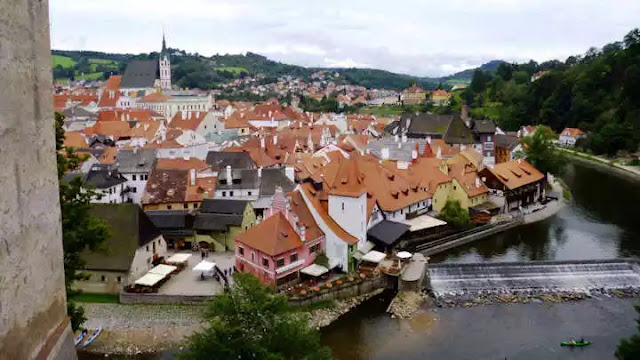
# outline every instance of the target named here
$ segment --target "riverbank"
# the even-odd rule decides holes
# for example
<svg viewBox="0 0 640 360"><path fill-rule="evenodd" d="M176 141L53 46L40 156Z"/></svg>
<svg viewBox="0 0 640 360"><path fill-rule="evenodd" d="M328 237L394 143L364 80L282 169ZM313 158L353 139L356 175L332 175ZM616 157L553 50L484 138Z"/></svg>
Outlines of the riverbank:
<svg viewBox="0 0 640 360"><path fill-rule="evenodd" d="M562 148L558 148L562 151L573 161L576 161L586 165L590 165L602 169L606 170L617 175L633 181L640 182L640 169L629 166L621 165L604 158L572 150Z"/></svg>

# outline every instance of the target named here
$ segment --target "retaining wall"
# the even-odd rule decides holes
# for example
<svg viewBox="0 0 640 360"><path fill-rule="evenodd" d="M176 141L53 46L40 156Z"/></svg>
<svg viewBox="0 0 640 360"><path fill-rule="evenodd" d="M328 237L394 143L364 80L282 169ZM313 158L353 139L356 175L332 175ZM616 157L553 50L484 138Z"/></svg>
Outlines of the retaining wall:
<svg viewBox="0 0 640 360"><path fill-rule="evenodd" d="M310 295L303 297L295 297L289 298L289 304L293 306L298 306L310 304L321 301L330 300L337 300L350 298L365 294L381 288L386 288L387 284L387 280L386 276L380 276L372 279L366 279L359 282L350 283L346 283L340 286L336 286L331 289L325 289Z"/></svg>
<svg viewBox="0 0 640 360"><path fill-rule="evenodd" d="M214 299L215 296L182 295L152 294L154 293L148 294L132 293L120 292L120 302L124 304L202 304L207 301Z"/></svg>

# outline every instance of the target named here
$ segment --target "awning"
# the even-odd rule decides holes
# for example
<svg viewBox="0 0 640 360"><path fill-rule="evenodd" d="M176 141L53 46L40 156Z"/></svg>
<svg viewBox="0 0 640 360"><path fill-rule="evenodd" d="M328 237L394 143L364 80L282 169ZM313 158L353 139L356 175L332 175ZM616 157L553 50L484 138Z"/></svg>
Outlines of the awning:
<svg viewBox="0 0 640 360"><path fill-rule="evenodd" d="M203 260L195 266L192 270L192 271L197 272L209 272L213 270L215 268L216 264L212 262L209 262L205 260Z"/></svg>
<svg viewBox="0 0 640 360"><path fill-rule="evenodd" d="M396 254L396 256L402 259L407 259L412 257L414 255L409 252L405 251L401 251Z"/></svg>
<svg viewBox="0 0 640 360"><path fill-rule="evenodd" d="M178 268L176 266L161 264L156 266L149 271L149 273L161 275L166 276L170 274L175 270Z"/></svg>
<svg viewBox="0 0 640 360"><path fill-rule="evenodd" d="M446 222L432 217L427 215L421 215L417 217L409 220L404 220L400 222L410 226L409 231L413 232L415 231L442 226L447 224Z"/></svg>
<svg viewBox="0 0 640 360"><path fill-rule="evenodd" d="M290 263L284 266L277 269L276 268L276 273L279 274L290 270L302 265L304 265L305 261L304 259L301 259L295 262L291 263Z"/></svg>
<svg viewBox="0 0 640 360"><path fill-rule="evenodd" d="M405 224L403 223L386 220L384 220L372 227L367 233L368 237L375 241L383 243L384 245L391 246L398 240L410 229L410 225Z"/></svg>
<svg viewBox="0 0 640 360"><path fill-rule="evenodd" d="M303 269L302 268L301 273L316 277L317 277L326 273L329 271L326 267L317 264L313 264Z"/></svg>
<svg viewBox="0 0 640 360"><path fill-rule="evenodd" d="M372 262L375 263L379 263L386 258L386 254L378 251L372 250L366 254L362 257L362 261Z"/></svg>
<svg viewBox="0 0 640 360"><path fill-rule="evenodd" d="M178 264L187 262L188 260L192 255L193 254L183 253L177 253L167 259L166 262L172 264Z"/></svg>
<svg viewBox="0 0 640 360"><path fill-rule="evenodd" d="M150 273L148 273L143 276L137 280L135 282L136 285L147 286L151 287L158 283L160 281L165 278L165 275L156 274Z"/></svg>

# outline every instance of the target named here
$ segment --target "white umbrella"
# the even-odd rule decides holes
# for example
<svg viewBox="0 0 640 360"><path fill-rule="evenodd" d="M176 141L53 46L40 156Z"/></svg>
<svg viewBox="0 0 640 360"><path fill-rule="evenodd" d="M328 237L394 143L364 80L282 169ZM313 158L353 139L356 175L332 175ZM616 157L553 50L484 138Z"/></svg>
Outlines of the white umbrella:
<svg viewBox="0 0 640 360"><path fill-rule="evenodd" d="M401 251L396 254L396 256L402 259L407 259L412 257L413 255L409 252L405 251Z"/></svg>

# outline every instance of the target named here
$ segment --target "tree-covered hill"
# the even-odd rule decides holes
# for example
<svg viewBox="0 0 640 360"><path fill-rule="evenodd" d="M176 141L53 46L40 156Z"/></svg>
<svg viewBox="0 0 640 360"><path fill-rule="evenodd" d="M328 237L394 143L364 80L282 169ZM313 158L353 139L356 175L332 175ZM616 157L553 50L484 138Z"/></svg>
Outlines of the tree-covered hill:
<svg viewBox="0 0 640 360"><path fill-rule="evenodd" d="M613 155L621 151L637 151L640 143L640 31L636 29L627 34L623 40L605 45L600 49L591 47L584 55L572 56L564 61L551 61L539 64L534 62L523 64L499 64L494 74L476 69L469 87L460 95L472 108L471 115L476 118L494 118L505 130L514 130L523 125L544 124L559 132L566 127L577 127L591 133L584 147L596 153Z"/></svg>

